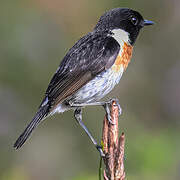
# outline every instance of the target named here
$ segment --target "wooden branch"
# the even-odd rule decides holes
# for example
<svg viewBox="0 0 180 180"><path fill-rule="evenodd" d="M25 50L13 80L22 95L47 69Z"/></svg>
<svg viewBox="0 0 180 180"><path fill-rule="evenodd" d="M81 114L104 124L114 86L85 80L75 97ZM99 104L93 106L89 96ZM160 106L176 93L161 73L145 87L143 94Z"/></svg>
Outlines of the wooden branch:
<svg viewBox="0 0 180 180"><path fill-rule="evenodd" d="M117 103L114 101L112 103L111 115L111 119L113 123L114 124L109 123L106 117L107 116L105 116L103 124L103 129L102 138L104 149L103 149L105 156L103 159L105 165L104 176L104 180L125 180L124 161L124 154L125 140L125 136L123 132L119 138L118 123L118 121L119 111Z"/></svg>

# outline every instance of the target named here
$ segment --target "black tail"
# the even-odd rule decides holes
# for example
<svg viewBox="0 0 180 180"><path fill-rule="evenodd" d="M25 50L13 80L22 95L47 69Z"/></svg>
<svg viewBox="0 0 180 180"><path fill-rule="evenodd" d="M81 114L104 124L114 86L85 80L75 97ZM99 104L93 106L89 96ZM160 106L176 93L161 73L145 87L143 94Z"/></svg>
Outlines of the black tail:
<svg viewBox="0 0 180 180"><path fill-rule="evenodd" d="M48 104L44 105L45 106L39 108L39 110L36 114L33 119L30 123L26 128L24 131L19 137L16 141L14 145L14 148L17 149L21 147L25 142L31 134L32 132L39 124L48 114L49 109L49 105Z"/></svg>

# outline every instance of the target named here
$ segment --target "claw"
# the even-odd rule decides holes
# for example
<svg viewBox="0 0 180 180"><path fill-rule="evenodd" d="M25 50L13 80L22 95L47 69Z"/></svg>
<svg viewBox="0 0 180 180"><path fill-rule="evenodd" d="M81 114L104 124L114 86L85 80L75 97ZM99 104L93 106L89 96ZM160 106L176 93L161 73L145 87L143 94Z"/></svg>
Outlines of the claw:
<svg viewBox="0 0 180 180"><path fill-rule="evenodd" d="M97 145L96 147L99 152L101 157L105 157L105 155L103 151L101 146Z"/></svg>
<svg viewBox="0 0 180 180"><path fill-rule="evenodd" d="M112 105L111 100L109 102L105 102L105 104L103 106L106 112L106 116L109 123L113 125L114 125L114 124L111 119L111 114L110 107L108 106Z"/></svg>
<svg viewBox="0 0 180 180"><path fill-rule="evenodd" d="M114 100L116 103L116 105L114 106L118 106L119 112L119 117L122 113L122 110L118 99L116 98L112 98L110 101L111 105L112 104Z"/></svg>
<svg viewBox="0 0 180 180"><path fill-rule="evenodd" d="M111 119L111 114L109 112L107 115L107 119L110 124L115 125L115 124Z"/></svg>
<svg viewBox="0 0 180 180"><path fill-rule="evenodd" d="M115 100L116 104L115 106L118 106L119 112L119 117L121 115L122 111L121 106L120 108L119 100L116 98L112 98L114 99L110 99L107 103L106 101L103 107L105 108L107 118L110 124L111 122L112 125L116 124L111 120L111 115L110 106L112 106L112 104Z"/></svg>

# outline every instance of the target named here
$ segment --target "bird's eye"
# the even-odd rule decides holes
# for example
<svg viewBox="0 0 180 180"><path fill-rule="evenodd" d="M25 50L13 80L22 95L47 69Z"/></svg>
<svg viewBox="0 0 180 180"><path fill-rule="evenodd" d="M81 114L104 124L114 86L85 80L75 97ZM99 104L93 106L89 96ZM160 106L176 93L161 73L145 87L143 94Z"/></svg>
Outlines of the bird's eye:
<svg viewBox="0 0 180 180"><path fill-rule="evenodd" d="M132 17L131 20L131 21L133 25L137 25L138 23L138 19L136 17Z"/></svg>

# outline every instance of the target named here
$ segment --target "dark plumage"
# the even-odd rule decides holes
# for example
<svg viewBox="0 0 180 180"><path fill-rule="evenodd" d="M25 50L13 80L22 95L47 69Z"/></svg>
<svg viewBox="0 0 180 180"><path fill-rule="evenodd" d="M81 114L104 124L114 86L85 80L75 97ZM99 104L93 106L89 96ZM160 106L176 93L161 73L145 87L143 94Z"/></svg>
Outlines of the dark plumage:
<svg viewBox="0 0 180 180"><path fill-rule="evenodd" d="M119 51L119 45L112 37L108 37L106 34L98 33L90 33L84 37L77 42L69 51L62 61L57 71L54 75L46 91L44 100L42 102L37 113L31 122L15 143L14 146L17 149L21 147L32 132L35 127L52 111L56 108L56 106L69 96L70 96L83 86L85 84L107 68L111 66L114 62L116 58ZM48 101L46 105L43 105L47 97Z"/></svg>
<svg viewBox="0 0 180 180"><path fill-rule="evenodd" d="M109 92L119 81L124 70L120 63L118 68L119 72L114 72L112 68L118 56L122 54L124 42L129 46L131 50L140 30L143 26L152 24L152 21L145 21L141 15L137 12L127 8L116 8L105 13L100 19L92 32L89 33L76 42L74 46L70 49L63 59L58 69L54 75L46 91L45 96L38 110L33 119L17 140L14 145L16 149L20 148L25 142L31 134L34 128L38 126L38 124L48 116L53 114L56 112L64 112L64 111L76 107L71 107L70 101L74 103L85 103L94 101L95 102L100 99Z"/></svg>

